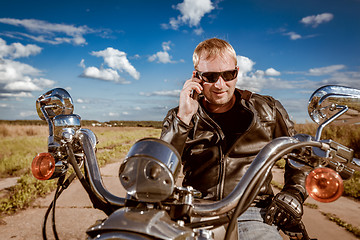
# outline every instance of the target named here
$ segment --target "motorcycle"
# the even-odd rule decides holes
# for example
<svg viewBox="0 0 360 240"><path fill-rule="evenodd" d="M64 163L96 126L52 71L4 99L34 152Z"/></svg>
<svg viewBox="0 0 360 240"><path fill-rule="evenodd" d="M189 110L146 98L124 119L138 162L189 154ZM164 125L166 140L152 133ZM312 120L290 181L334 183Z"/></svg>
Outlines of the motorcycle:
<svg viewBox="0 0 360 240"><path fill-rule="evenodd" d="M225 239L230 239L236 224L236 220L252 203L276 161L283 158L293 167L307 172L306 189L309 195L317 201L326 202L336 201L343 193L343 179L350 179L355 171L360 171L360 160L355 158L353 150L332 140L322 140L321 135L324 127L331 123L346 125L360 121L360 90L342 86L329 85L318 88L309 99L308 110L311 119L319 125L315 136L300 134L290 137L278 137L265 146L258 154L241 180L232 192L224 199L214 202L205 202L201 200L200 192L190 187L182 187L175 184L181 170L181 157L174 147L160 139L152 138L141 139L133 145L119 168L119 179L128 194L123 197L117 196L108 191L103 183L96 157L97 136L90 130L81 127L81 117L73 113L74 108L72 99L68 92L61 88L52 89L39 97L36 102L36 107L39 117L47 122L49 127L48 152L37 154L32 163L32 173L37 179L44 180L59 178L54 198L45 215L42 232L43 238L47 240L46 225L48 217L52 212L52 226L54 237L58 239L55 222L56 199L70 184L76 176L89 196L94 207L106 213L107 217L89 228L86 232L88 239L113 239L136 240L165 239L208 240L214 239L214 232L220 227L226 226ZM301 233L288 233L292 239L310 239L303 227Z"/></svg>

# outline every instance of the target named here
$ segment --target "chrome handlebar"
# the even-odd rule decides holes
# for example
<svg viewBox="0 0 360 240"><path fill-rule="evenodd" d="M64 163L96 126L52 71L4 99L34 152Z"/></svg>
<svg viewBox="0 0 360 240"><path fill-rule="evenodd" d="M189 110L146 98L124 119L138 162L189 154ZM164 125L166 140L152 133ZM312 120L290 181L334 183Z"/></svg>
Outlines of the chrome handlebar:
<svg viewBox="0 0 360 240"><path fill-rule="evenodd" d="M270 172L274 163L281 157L289 153L296 148L311 146L317 148L326 153L333 151L345 152L343 148L332 148L334 142L328 142L314 141L311 136L305 137L296 136L292 137L282 137L275 139L264 147L258 154L241 180L232 192L225 198L219 201L211 203L186 203L192 206L190 213L191 216L204 217L219 216L224 214L235 208L239 200L246 198L255 187L254 182L256 183L260 174L263 179ZM102 202L111 204L112 206L123 207L128 199L116 196L109 192L103 184L95 153L95 149L93 143L93 133L87 129L80 129L79 139L84 153L84 166L88 174L88 178L91 188L95 194ZM352 157L341 163L351 169L360 170L360 160ZM334 159L335 154L331 153L327 160L338 162L336 158Z"/></svg>
<svg viewBox="0 0 360 240"><path fill-rule="evenodd" d="M91 142L91 137L88 131L81 131L80 139L83 149L85 156L85 163L84 165L88 173L91 188L97 197L104 202L110 203L112 205L121 207L125 205L125 198L118 197L110 193L106 188L103 183L101 175L98 164L96 158L95 151Z"/></svg>

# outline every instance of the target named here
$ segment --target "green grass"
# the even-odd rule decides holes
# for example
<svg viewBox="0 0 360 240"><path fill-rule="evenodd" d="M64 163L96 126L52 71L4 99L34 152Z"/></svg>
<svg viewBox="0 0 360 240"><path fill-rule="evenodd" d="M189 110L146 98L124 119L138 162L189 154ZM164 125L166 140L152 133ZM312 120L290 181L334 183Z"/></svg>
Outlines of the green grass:
<svg viewBox="0 0 360 240"><path fill-rule="evenodd" d="M304 206L306 206L312 209L318 209L319 207L317 204L307 203L305 201Z"/></svg>
<svg viewBox="0 0 360 240"><path fill-rule="evenodd" d="M0 138L0 177L19 176L26 173L29 173L30 168L29 167L33 158L35 157L37 153L43 152L47 151L47 138L43 136L20 136L14 137Z"/></svg>
<svg viewBox="0 0 360 240"><path fill-rule="evenodd" d="M96 133L99 140L99 144L97 146L98 151L97 156L100 165L116 161L125 157L125 156L131 147L136 141L146 137L153 137L158 138L160 135L160 129L148 128L112 128L120 130L110 131L109 132L109 128L93 128L94 132Z"/></svg>
<svg viewBox="0 0 360 240"><path fill-rule="evenodd" d="M273 180L272 179L271 183L274 187L280 190L283 189L284 185Z"/></svg>
<svg viewBox="0 0 360 240"><path fill-rule="evenodd" d="M344 181L344 195L347 196L360 200L360 172L356 171L358 172L355 172L351 179Z"/></svg>
<svg viewBox="0 0 360 240"><path fill-rule="evenodd" d="M17 184L9 189L10 193L7 197L2 198L0 201L0 214L9 214L14 213L19 210L29 207L32 202L37 198L45 195L50 192L56 188L56 180L45 181L41 181L37 180L32 176L28 174L26 174L19 179Z"/></svg>
<svg viewBox="0 0 360 240"><path fill-rule="evenodd" d="M321 212L324 216L326 216L329 220L334 222L339 226L343 227L344 228L349 232L353 234L356 238L360 238L360 228L353 226L353 225L346 222L339 218L334 214Z"/></svg>

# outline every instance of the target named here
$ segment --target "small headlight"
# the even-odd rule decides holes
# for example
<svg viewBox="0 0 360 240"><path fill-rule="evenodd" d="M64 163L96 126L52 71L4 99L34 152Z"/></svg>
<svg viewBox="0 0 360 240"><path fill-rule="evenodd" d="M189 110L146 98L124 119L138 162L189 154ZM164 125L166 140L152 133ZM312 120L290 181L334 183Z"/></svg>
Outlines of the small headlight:
<svg viewBox="0 0 360 240"><path fill-rule="evenodd" d="M306 189L309 195L314 199L320 202L332 202L338 199L342 195L344 187L343 186L343 181L339 174L332 169L323 167L321 168L317 168L310 172L306 179Z"/></svg>
<svg viewBox="0 0 360 240"><path fill-rule="evenodd" d="M180 170L180 156L173 146L161 140L153 138L147 138L139 141L133 145L119 171L119 177L122 184L129 194L130 195L142 201L155 202L164 200L171 195L175 186L175 183Z"/></svg>
<svg viewBox="0 0 360 240"><path fill-rule="evenodd" d="M48 152L44 153L40 153L33 159L31 168L33 176L38 179L41 180L46 180L50 179L53 175L55 171L55 160L53 156L49 153Z"/></svg>

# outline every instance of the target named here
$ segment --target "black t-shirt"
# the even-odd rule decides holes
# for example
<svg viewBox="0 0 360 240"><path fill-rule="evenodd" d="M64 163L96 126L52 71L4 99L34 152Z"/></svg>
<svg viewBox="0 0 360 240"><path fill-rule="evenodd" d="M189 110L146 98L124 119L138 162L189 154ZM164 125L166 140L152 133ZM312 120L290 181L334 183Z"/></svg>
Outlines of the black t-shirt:
<svg viewBox="0 0 360 240"><path fill-rule="evenodd" d="M220 113L215 113L209 112L204 108L208 115L219 125L223 132L225 136L226 146L226 152L231 147L238 137L246 131L251 123L252 119L252 114L241 105L236 102L232 108L226 112ZM238 99L235 100L238 101ZM235 96L238 97L240 96Z"/></svg>

